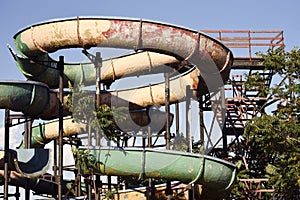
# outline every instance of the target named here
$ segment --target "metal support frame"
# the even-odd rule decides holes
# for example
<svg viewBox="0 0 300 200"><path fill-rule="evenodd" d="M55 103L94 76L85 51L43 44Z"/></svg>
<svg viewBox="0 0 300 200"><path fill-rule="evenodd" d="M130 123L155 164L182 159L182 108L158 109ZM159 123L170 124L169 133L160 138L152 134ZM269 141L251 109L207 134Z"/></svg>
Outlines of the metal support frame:
<svg viewBox="0 0 300 200"><path fill-rule="evenodd" d="M85 49L81 52L86 55L88 58L94 65L96 73L96 83L95 81L96 87L96 98L95 109L98 109L101 104L101 76L102 60L101 53L96 51L96 55L93 55L88 52ZM98 186L102 187L102 183L99 175L96 175L95 183L94 185L96 186L95 191L95 197L96 199L100 199L100 193L102 190L102 188L99 189ZM87 181L88 199L92 199L92 188L90 184L93 180L92 181L92 177L89 177L89 181ZM97 130L95 134L96 141L96 145L100 147L100 130ZM91 146L92 144L91 127L89 127L88 136L88 145ZM108 190L111 190L111 178L112 177L108 176Z"/></svg>
<svg viewBox="0 0 300 200"><path fill-rule="evenodd" d="M31 117L25 116L22 114L11 114L9 109L5 109L5 128L4 143L5 147L4 148L5 152L4 159L4 168L5 168L6 159L7 155L6 155L9 150L9 128L17 125L24 124L25 136L24 135L25 143L25 148L29 148L28 144L30 143L31 127L33 119ZM14 194L9 194L8 189L5 189L9 184L10 178L9 169L8 171L8 175L5 175L7 173L4 169L4 178L3 176L4 181L4 191L0 196L1 198L6 199L12 196L14 196L17 200L20 198L20 194L19 187L15 185L16 189L16 190ZM28 200L30 199L30 190L26 188L25 189L25 199ZM16 124L15 122L14 124L12 120L17 120Z"/></svg>
<svg viewBox="0 0 300 200"><path fill-rule="evenodd" d="M190 127L191 115L191 101L192 93L191 88L188 84L186 87L186 103L185 107L186 117L186 135L188 146L187 152L192 152L193 145L192 144L192 139ZM188 196L189 200L193 200L194 198L194 184L192 184L188 191Z"/></svg>
<svg viewBox="0 0 300 200"><path fill-rule="evenodd" d="M58 167L58 200L61 200L62 198L62 191L63 171L63 95L64 89L63 89L64 69L64 56L59 56L58 70L59 70L59 114L59 141L58 143L59 147L58 154L59 152Z"/></svg>
<svg viewBox="0 0 300 200"><path fill-rule="evenodd" d="M170 141L171 137L170 130L170 121L169 117L170 111L170 75L167 71L165 74L164 72L165 84L165 101L166 119L166 130L165 135L166 145L166 149L170 149ZM171 181L167 181L166 186L166 191L167 199L170 200L172 197Z"/></svg>
<svg viewBox="0 0 300 200"><path fill-rule="evenodd" d="M191 100L191 89L189 85L187 85L186 88L186 109L185 107L186 115L186 135L188 146L187 152L188 150L188 152L192 152L192 141L190 128L191 112L190 114Z"/></svg>
<svg viewBox="0 0 300 200"><path fill-rule="evenodd" d="M5 179L4 186L4 200L8 200L8 192L9 186L8 188L9 180L9 171L8 167L9 163L9 129L11 124L10 117L9 118L10 111L7 109L5 109L5 131L4 148L5 152L4 159L4 181Z"/></svg>
<svg viewBox="0 0 300 200"><path fill-rule="evenodd" d="M270 48L272 49L280 47L284 47L284 39L282 30L260 30L256 31L248 30L201 30L206 33L207 33L223 42L228 47L233 51L239 49L245 49L248 55L241 57L235 57L234 62L232 67L232 71L237 70L242 70L247 71L250 75L254 72L263 71L263 66L261 66L262 58L255 56L256 51ZM227 136L235 136L238 143L238 137L243 131L246 121L259 113L258 109L263 113L263 109L259 109L263 103L266 100L258 96L258 91L248 91L243 84L244 82L243 75L233 73L232 77L228 82L224 89L228 91L232 89L232 96L227 91L225 122L222 133L223 147L223 157L227 157L228 149L227 150L228 142ZM199 106L203 111L210 110L210 105L200 97ZM266 78L266 85L270 85L272 77L272 72L259 72ZM201 111L200 113L200 118L202 118ZM200 132L204 129L201 127ZM256 112L252 112L252 110L256 110Z"/></svg>
<svg viewBox="0 0 300 200"><path fill-rule="evenodd" d="M248 53L247 58L251 61L255 58L254 53L256 53L254 47L266 47L271 48L282 47L284 46L284 42L283 31L281 30L254 30L256 31L250 30L201 30L204 32L216 37L216 38L220 40L228 47L232 50L237 49L247 49Z"/></svg>
<svg viewBox="0 0 300 200"><path fill-rule="evenodd" d="M169 117L170 111L170 80L169 73L164 73L165 81L165 103L166 119L166 131L165 135L166 145L166 149L170 149L170 141L171 137L170 130L170 121Z"/></svg>
<svg viewBox="0 0 300 200"><path fill-rule="evenodd" d="M100 93L101 89L101 75L102 59L101 54L100 52L96 52L95 61L94 63L96 71L96 109L98 109L101 104L101 97ZM97 130L96 133L96 137L95 135L96 141L96 145L99 146L100 146L100 130ZM98 186L98 185L101 186L101 180L100 175L96 175L96 181L95 185ZM96 187L95 190L95 196L96 200L100 199L100 193L98 189L98 187ZM101 189L100 190L101 192Z"/></svg>
<svg viewBox="0 0 300 200"><path fill-rule="evenodd" d="M31 144L32 128L32 122L33 122L31 118L29 117L25 117L25 122L24 127L25 131L24 135L25 133L25 148L31 148ZM25 189L25 200L30 200L30 189L26 188ZM29 182L29 178L26 178L26 182L28 183Z"/></svg>
<svg viewBox="0 0 300 200"><path fill-rule="evenodd" d="M248 70L257 65L261 60L253 56L255 46L256 47L270 47L268 48L284 47L284 42L283 31L260 31L240 30L236 31L228 30L204 30L202 31L211 34L216 34L218 39L222 41L227 46L232 49L241 48L247 49L248 53L247 57L243 58L236 58L233 69L244 69ZM58 199L61 200L63 195L61 189L63 177L63 89L64 67L64 57L60 55L57 67L59 71L59 99L60 103L59 108L59 136L58 141L54 141L54 167L53 165L54 177L57 178L55 182L58 186ZM5 136L4 147L5 151L4 160L4 200L8 199L9 171L8 167L9 141L9 129L12 125L12 123L9 110L5 110ZM170 96L170 82L169 84L170 74L165 72L165 98L166 120L166 131L164 136L166 143L166 149L170 149L170 139L171 139L169 114L170 112L170 104L169 100ZM95 66L96 72L96 106L99 106L101 101L100 93L101 85L101 72L102 60L100 52L96 52L96 56L91 55L85 49L83 52L87 57L91 59ZM203 112L209 109L209 105L206 105L207 101L205 101L201 98L199 102L200 132L200 142L204 143L204 132L205 127L203 121ZM188 112L190 104L189 94L190 96L190 88L186 88L187 95L186 108L187 123L186 124L186 132L189 143L189 151L192 151L192 144L189 127L188 118ZM227 122L224 126L225 129L232 129L236 136L237 134L237 120L231 118L227 113ZM30 148L31 138L31 123L33 123L26 118L25 131L27 132L25 140L25 146ZM179 133L179 107L176 103L176 133ZM167 185L166 194L168 195L168 199L171 199L172 190L171 189L171 182L168 180ZM227 146L227 140L228 132L223 131L223 146ZM148 130L148 147L152 146L151 138L150 134L151 130ZM232 81L231 85L233 92L236 92L236 86ZM151 179L149 179L149 188L153 187ZM234 109L238 109L237 103L233 103ZM111 190L111 184L110 180L107 187ZM249 97L247 93L244 91L245 98ZM255 105L255 110L259 109L259 105ZM236 99L235 93L232 98ZM189 198L193 198L191 193ZM250 106L250 103L244 106ZM91 194L89 194L89 199L91 198ZM237 34L242 34L242 36L236 35ZM144 146L146 141L143 140ZM79 189L77 194L80 195ZM142 137L146 137L146 135L142 135ZM99 179L95 178L97 182Z"/></svg>
<svg viewBox="0 0 300 200"><path fill-rule="evenodd" d="M235 57L231 70L233 75L225 87L225 90L227 90L225 122L222 132L223 147L221 150L220 154L214 154L217 156L221 156L224 158L228 158L228 154L229 148L227 148L228 144L228 137L233 136L236 138L230 143L236 145L235 152L237 156L242 156L246 153L240 149L239 136L243 133L246 121L262 112L263 114L265 105L269 105L277 101L276 99L259 98L259 91L249 90L245 88L243 75L237 75L238 70L242 70L250 75L254 72L258 72L264 77L266 86L270 86L271 80L273 75L271 71L266 73L262 64L262 58L255 55L255 53L261 51L269 49L274 49L280 47L284 47L284 42L283 31L279 30L264 31L264 30L255 31L247 30L201 30L220 40L233 51L243 49L247 52L245 56ZM211 110L209 104L205 101L199 101L200 115L200 121L202 117L201 111L207 111ZM202 129L200 126L200 131L206 128L204 125ZM219 151L216 147L215 152ZM233 91L231 95L229 91ZM203 100L201 96L200 100Z"/></svg>

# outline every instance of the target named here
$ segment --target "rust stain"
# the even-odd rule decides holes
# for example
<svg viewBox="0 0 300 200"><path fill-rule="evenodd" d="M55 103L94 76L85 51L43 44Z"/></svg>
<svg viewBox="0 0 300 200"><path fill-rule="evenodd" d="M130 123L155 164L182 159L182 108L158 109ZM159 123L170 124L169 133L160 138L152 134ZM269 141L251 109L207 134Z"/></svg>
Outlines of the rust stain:
<svg viewBox="0 0 300 200"><path fill-rule="evenodd" d="M132 34L132 30L133 32L135 29L134 23L132 21L114 20L110 20L110 27L107 31L103 32L102 33L103 36L108 39L110 38L114 38L118 36L119 38L120 34L121 32L123 36L123 39L127 39L131 38Z"/></svg>
<svg viewBox="0 0 300 200"><path fill-rule="evenodd" d="M199 81L200 72L198 70L196 71L197 70L193 71L193 72L189 74L190 79L191 77L192 83L191 88L195 90L196 90L198 89Z"/></svg>

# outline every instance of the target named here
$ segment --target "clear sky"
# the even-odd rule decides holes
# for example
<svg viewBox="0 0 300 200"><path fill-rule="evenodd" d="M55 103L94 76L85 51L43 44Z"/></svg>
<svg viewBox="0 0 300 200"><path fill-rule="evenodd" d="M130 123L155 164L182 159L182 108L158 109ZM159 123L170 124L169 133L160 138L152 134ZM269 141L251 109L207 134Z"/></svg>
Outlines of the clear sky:
<svg viewBox="0 0 300 200"><path fill-rule="evenodd" d="M24 1L8 0L0 0L0 7L0 80L25 80L24 76L20 73L16 66L14 61L7 48L7 44L11 44L14 49L13 39L13 35L19 30L36 23L52 19L81 16L116 16L147 19L152 20L170 23L198 30L209 29L225 29L238 30L242 29L251 30L284 30L285 43L288 50L295 46L299 46L299 35L300 31L299 14L300 2L296 0L276 1L278 0L254 0L250 1L234 0L223 1L221 0L211 0L207 1L195 0L177 1L179 0L153 0L149 1L133 0L112 0L106 1L94 0L90 1L64 0L53 0L49 1L31 0ZM0 131L3 124L3 111L0 111Z"/></svg>

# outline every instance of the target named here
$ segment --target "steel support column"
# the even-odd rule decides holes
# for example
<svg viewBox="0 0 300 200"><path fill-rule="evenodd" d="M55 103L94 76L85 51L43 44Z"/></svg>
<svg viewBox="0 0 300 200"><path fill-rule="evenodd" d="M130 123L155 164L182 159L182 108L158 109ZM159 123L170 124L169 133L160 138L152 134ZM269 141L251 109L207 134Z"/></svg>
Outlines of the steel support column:
<svg viewBox="0 0 300 200"><path fill-rule="evenodd" d="M58 154L59 152L58 159L58 200L61 200L62 198L62 191L63 171L63 94L64 90L63 88L64 68L64 56L59 56L58 71L59 69L59 141L58 143L59 147Z"/></svg>
<svg viewBox="0 0 300 200"><path fill-rule="evenodd" d="M7 109L5 109L5 131L4 148L5 152L4 159L4 200L8 200L8 191L9 175L9 171L8 167L9 163L9 129L11 124L10 117L10 111Z"/></svg>
<svg viewBox="0 0 300 200"><path fill-rule="evenodd" d="M170 130L170 117L169 119L170 111L170 79L169 74L167 71L165 74L164 72L165 84L165 101L166 119L166 131L165 135L166 145L166 149L170 149L170 141L171 137ZM167 181L166 190L167 199L169 200L172 198L171 181Z"/></svg>
<svg viewBox="0 0 300 200"><path fill-rule="evenodd" d="M31 144L32 128L32 119L29 117L25 117L25 122L24 127L25 131L24 135L25 133L25 148L31 148ZM25 188L25 200L30 200L30 189L27 188L27 185ZM29 179L27 178L26 177L26 182L29 183Z"/></svg>

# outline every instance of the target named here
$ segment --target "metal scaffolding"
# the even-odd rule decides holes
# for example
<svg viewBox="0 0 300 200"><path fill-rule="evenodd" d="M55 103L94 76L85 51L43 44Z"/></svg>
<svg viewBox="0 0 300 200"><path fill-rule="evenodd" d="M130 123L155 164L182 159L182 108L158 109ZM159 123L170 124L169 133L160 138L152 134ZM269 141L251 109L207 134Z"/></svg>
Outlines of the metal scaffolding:
<svg viewBox="0 0 300 200"><path fill-rule="evenodd" d="M251 162L251 158L247 156L248 154L245 150L240 148L239 137L244 133L245 123L253 118L253 117L258 116L265 112L266 107L278 101L278 99L273 97L269 98L262 94L261 87L249 88L245 85L246 77L247 76L251 77L257 75L262 78L262 84L266 87L270 87L272 81L273 75L272 71L266 70L262 63L263 59L256 54L259 53L264 53L269 49L275 49L280 47L284 47L284 38L282 30L262 30L258 31L246 30L203 30L203 31L215 37L221 41L233 51L234 55L234 61L231 70L230 76L225 86L225 108L226 106L225 122L222 131L223 149L215 148L211 153L230 160L228 153L234 151L235 155L240 156L243 160L245 165L248 166L247 162ZM257 188L254 192L258 193L260 197L262 192L271 192L274 190L261 190L259 188L261 181L268 181L264 179L243 179L242 181L249 185L251 190L254 183L258 184ZM211 110L209 102L203 101L202 108L205 112ZM228 142L228 138L234 138L232 142ZM201 99L209 99L208 97L204 97Z"/></svg>
<svg viewBox="0 0 300 200"><path fill-rule="evenodd" d="M271 71L265 71L262 62L262 58L257 56L255 52L264 51L270 48L284 47L284 42L283 31L266 31L236 30L201 30L204 32L218 39L231 49L235 55L229 79L225 85L225 120L222 132L222 138L219 138L223 141L222 158L228 158L228 153L232 144L228 142L228 138L235 138L233 142L239 146L239 137L243 134L246 122L254 117L263 113L266 106L274 103L278 99L262 97L259 88L248 88L244 85L245 79L245 74L252 75L257 73L263 77L265 86L270 86L273 75ZM172 136L169 127L170 123L169 86L169 74L165 74L166 84L165 92L166 94L166 126L165 134L157 133L151 133L151 128L148 126L148 132L138 133L118 133L119 139L122 138L123 143L117 145L127 147L128 138L133 139L134 146L137 137L142 138L144 144L140 147L159 147L164 146L170 150L170 140ZM75 137L70 137L63 141L63 119L61 114L59 118L61 122L59 128L59 137L58 144L54 144L54 150L59 145L59 153L55 152L54 178L54 182L58 187L58 199L62 198L61 186L63 178L63 170L69 170L74 172L77 180L74 187L77 188L77 195L81 195L80 191L80 181L81 177L77 177L77 172L74 166L63 166L63 144L73 144L78 143L78 140L85 139L86 136ZM204 143L204 129L206 129L203 119L203 115L207 111L211 111L210 96L206 94L198 98L199 102L200 136L200 143ZM62 56L60 60L61 77L59 98L61 102L60 107L60 113L63 113L63 85L63 67L64 61ZM5 125L5 152L7 152L8 146L7 136L11 125L9 112L7 110ZM96 181L91 177L87 182L92 187L97 185L102 189L94 188L98 195L102 190L103 185L97 176ZM103 85L97 77L97 105L100 106L100 89ZM175 104L176 118L176 133L179 132L179 111L178 103ZM95 64L99 78L101 61L100 54L97 52ZM193 142L190 137L188 120L187 119L188 151L192 151ZM8 198L8 189L9 179L7 174L5 180L5 190L4 198ZM30 121L26 128L29 135L30 136L30 130L32 123L32 119L25 118L25 122ZM165 144L161 145L156 145L156 141L161 137L165 137ZM261 184L255 180L250 180L243 179L243 181L252 186L253 183ZM150 196L153 195L150 189L155 187L149 178L149 185ZM171 185L168 181L167 186L168 194L170 193ZM186 110L188 110L190 100L188 94ZM234 150L236 154L243 155L238 148ZM30 138L27 138L27 147L30 147ZM91 199L92 192L90 187L89 198ZM260 193L271 191L256 190ZM212 149L211 154L219 150ZM6 154L5 159L5 164L8 163ZM110 182L107 188L111 188ZM117 188L121 185L113 185ZM187 88L187 93L191 90ZM194 196L191 192L189 196ZM58 159L58 167L56 162ZM19 192L14 196L18 196ZM42 177L46 180L48 178ZM268 181L264 179L262 181Z"/></svg>

